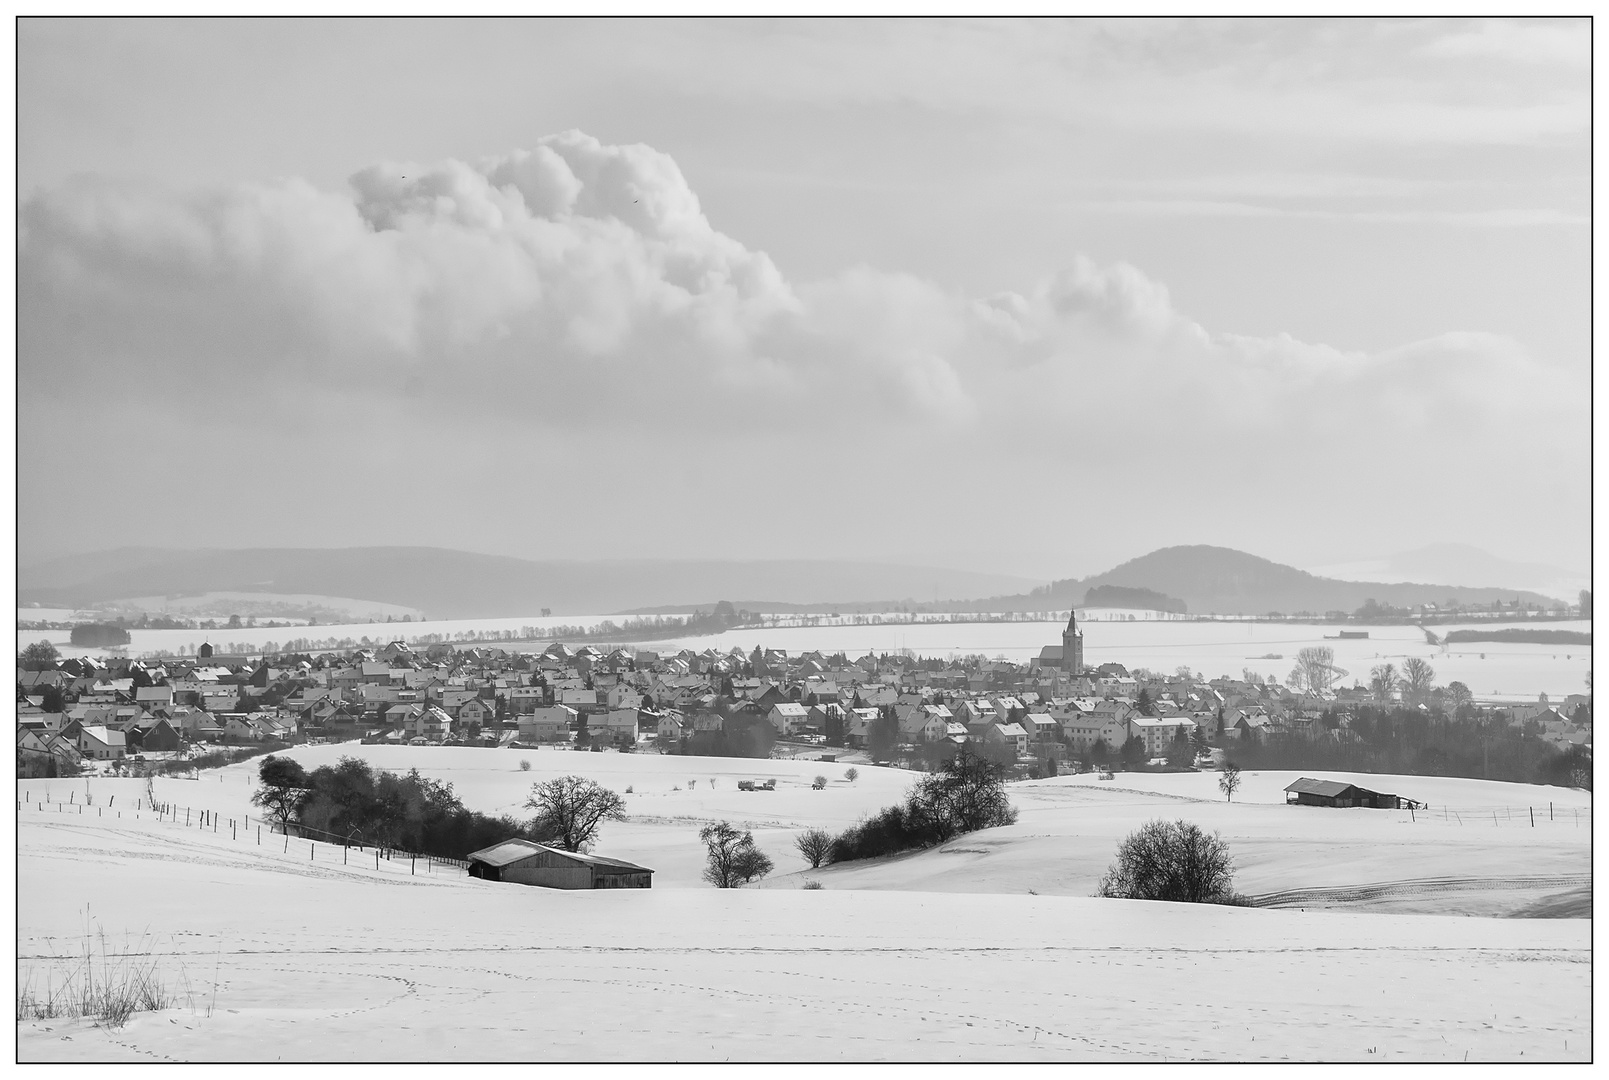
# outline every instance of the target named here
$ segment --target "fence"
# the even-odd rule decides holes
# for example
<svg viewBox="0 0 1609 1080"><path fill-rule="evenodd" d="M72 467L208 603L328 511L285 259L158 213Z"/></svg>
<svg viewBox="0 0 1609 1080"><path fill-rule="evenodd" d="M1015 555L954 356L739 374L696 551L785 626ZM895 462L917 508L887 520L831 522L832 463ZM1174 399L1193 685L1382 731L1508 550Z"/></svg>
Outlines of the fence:
<svg viewBox="0 0 1609 1080"><path fill-rule="evenodd" d="M439 869L467 873L468 860L415 852L383 844L377 844L354 835L342 836L293 824L294 836L277 823L261 818L254 824L248 816L233 818L207 808L200 809L137 798L132 807L117 808L113 795L105 805L96 805L88 799L79 802L74 791L67 802L51 800L47 791L43 802L32 802L30 789L25 789L17 803L18 814L29 808L38 813L75 814L83 817L92 810L96 817L122 819L126 813L134 820L151 818L158 822L169 822L215 834L226 834L230 840L261 846L265 827L269 836L282 836L286 839L281 853L289 855L292 838L309 842L309 861L317 863L318 844L341 848L341 865L362 868L364 860L352 861L352 850L374 854L376 872L386 865L408 862L410 875L416 876L419 867L434 875Z"/></svg>

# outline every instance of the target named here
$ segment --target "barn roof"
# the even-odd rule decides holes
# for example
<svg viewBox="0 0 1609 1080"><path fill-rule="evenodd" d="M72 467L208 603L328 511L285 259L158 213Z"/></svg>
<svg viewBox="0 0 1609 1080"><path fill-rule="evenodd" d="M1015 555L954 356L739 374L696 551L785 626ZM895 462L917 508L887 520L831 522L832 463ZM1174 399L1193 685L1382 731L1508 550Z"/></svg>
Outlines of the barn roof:
<svg viewBox="0 0 1609 1080"><path fill-rule="evenodd" d="M609 869L617 869L653 873L651 869L624 861L576 852L571 852L538 844L527 840L515 838L472 853L467 859L499 867L507 866L537 854L547 852L588 865Z"/></svg>
<svg viewBox="0 0 1609 1080"><path fill-rule="evenodd" d="M1322 780L1303 777L1293 782L1284 789L1287 792L1305 793L1323 796L1337 796L1357 786L1334 781Z"/></svg>

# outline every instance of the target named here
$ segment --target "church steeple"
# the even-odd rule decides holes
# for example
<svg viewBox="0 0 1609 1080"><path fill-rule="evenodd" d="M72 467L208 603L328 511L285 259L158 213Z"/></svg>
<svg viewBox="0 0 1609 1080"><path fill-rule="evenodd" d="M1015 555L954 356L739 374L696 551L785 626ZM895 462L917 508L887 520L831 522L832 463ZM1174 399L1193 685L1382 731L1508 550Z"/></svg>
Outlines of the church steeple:
<svg viewBox="0 0 1609 1080"><path fill-rule="evenodd" d="M1062 635L1062 670L1069 675L1077 676L1083 671L1083 632L1076 624L1076 608L1070 612L1069 621Z"/></svg>

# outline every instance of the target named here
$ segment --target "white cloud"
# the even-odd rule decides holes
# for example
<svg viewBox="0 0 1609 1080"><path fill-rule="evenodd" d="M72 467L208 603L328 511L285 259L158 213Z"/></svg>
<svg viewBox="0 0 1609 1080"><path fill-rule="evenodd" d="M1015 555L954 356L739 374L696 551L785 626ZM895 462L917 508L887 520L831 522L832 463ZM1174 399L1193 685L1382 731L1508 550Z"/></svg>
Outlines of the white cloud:
<svg viewBox="0 0 1609 1080"><path fill-rule="evenodd" d="M1418 50L1424 55L1441 58L1489 60L1493 59L1517 63L1585 69L1590 66L1592 49L1591 22L1584 17L1526 22L1486 19L1429 41Z"/></svg>
<svg viewBox="0 0 1609 1080"><path fill-rule="evenodd" d="M157 422L226 418L249 406L255 445L286 460L308 461L308 416L316 413L317 460L341 460L343 443L370 451L384 433L431 432L429 444L498 462L505 433L518 432L521 448L567 446L618 466L671 467L664 449L738 459L781 456L844 468L897 447L918 448L914 497L1028 497L1071 456L1083 477L1163 490L1178 483L1207 492L1234 476L1285 491L1333 463L1393 472L1407 446L1436 446L1476 469L1446 483L1434 506L1482 495L1521 498L1538 468L1585 476L1585 406L1579 378L1537 362L1512 341L1479 333L1450 334L1371 355L1278 336L1257 339L1210 330L1177 309L1165 285L1133 266L1070 255L1065 269L1024 292L968 297L915 276L856 266L820 281L787 281L768 256L715 229L672 158L647 146L611 146L571 131L486 161L375 165L354 175L350 192L323 192L299 181L174 193L105 180L81 180L30 199L21 210L19 368L26 438L42 434L34 408L70 397L104 420L138 401ZM1524 429L1525 438L1493 442L1493 433ZM340 495L318 511L340 513Z"/></svg>

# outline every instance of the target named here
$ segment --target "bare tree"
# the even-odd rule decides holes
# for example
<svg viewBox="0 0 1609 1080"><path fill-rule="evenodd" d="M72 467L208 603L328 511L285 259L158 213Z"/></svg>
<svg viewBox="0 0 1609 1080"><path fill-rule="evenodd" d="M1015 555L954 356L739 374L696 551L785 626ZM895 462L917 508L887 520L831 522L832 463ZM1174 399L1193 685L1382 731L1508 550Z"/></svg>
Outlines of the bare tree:
<svg viewBox="0 0 1609 1080"><path fill-rule="evenodd" d="M858 778L859 774L858 769L851 767L845 770L844 778L851 783L854 783Z"/></svg>
<svg viewBox="0 0 1609 1080"><path fill-rule="evenodd" d="M813 827L797 836L795 842L800 854L809 862L812 869L818 868L829 856L832 845L832 836L824 830Z"/></svg>
<svg viewBox="0 0 1609 1080"><path fill-rule="evenodd" d="M1434 676L1434 668L1425 660L1418 657L1405 658L1402 668L1402 685L1405 698L1409 704L1416 705L1424 702L1431 692Z"/></svg>
<svg viewBox="0 0 1609 1080"><path fill-rule="evenodd" d="M539 835L550 837L568 851L578 851L593 840L604 820L626 820L625 803L619 795L586 778L570 775L534 785L524 807L538 812L533 827Z"/></svg>
<svg viewBox="0 0 1609 1080"><path fill-rule="evenodd" d="M1099 884L1097 895L1103 897L1201 903L1223 903L1235 899L1232 887L1233 861L1220 834L1207 835L1197 825L1181 820L1171 823L1158 819L1147 823L1124 839L1116 858Z"/></svg>
<svg viewBox="0 0 1609 1080"><path fill-rule="evenodd" d="M952 759L941 762L938 772L924 776L917 783L906 801L909 817L930 827L941 842L959 834L1015 823L1018 815L1005 790L1004 768L974 753L969 743L962 743Z"/></svg>
<svg viewBox="0 0 1609 1080"><path fill-rule="evenodd" d="M1218 783L1219 788L1226 796L1226 801L1232 802L1233 795L1241 785L1241 778L1239 766L1227 762L1222 768L1221 774Z"/></svg>
<svg viewBox="0 0 1609 1080"><path fill-rule="evenodd" d="M1473 703L1473 695L1467 685L1460 681L1452 681L1445 689L1446 699L1450 708L1455 715L1465 706Z"/></svg>
<svg viewBox="0 0 1609 1080"><path fill-rule="evenodd" d="M1327 693L1339 670L1335 668L1333 648L1309 645L1297 653L1297 662L1288 681L1293 688L1318 696Z"/></svg>
<svg viewBox="0 0 1609 1080"><path fill-rule="evenodd" d="M719 888L733 888L764 876L773 869L773 862L756 847L751 833L746 831L739 833L729 822L724 821L704 827L700 832L700 840L706 844L708 855L703 879Z"/></svg>
<svg viewBox="0 0 1609 1080"><path fill-rule="evenodd" d="M1399 678L1393 664L1386 663L1371 668L1370 681L1370 689L1377 700L1383 703L1390 702L1399 685Z"/></svg>

